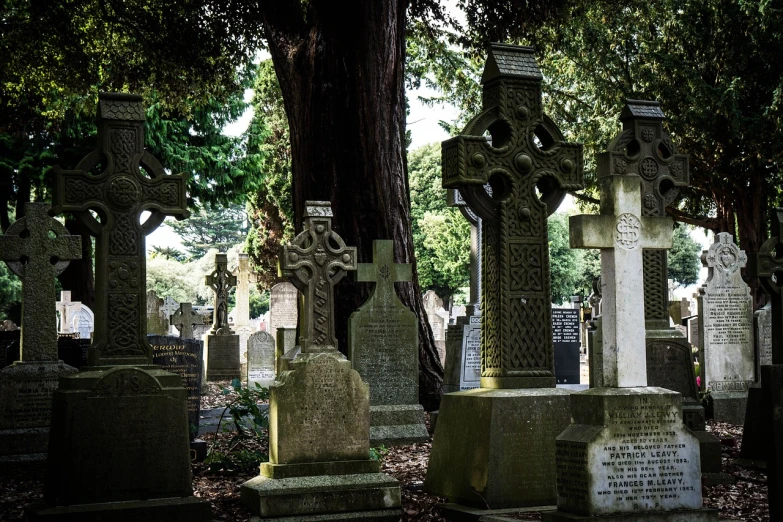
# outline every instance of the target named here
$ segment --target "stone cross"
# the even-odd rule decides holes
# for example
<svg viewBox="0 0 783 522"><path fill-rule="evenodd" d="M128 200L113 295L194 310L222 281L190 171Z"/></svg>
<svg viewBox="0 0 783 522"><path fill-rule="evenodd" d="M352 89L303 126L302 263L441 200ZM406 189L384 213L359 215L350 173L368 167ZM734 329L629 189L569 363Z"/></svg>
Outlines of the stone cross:
<svg viewBox="0 0 783 522"><path fill-rule="evenodd" d="M408 264L395 264L393 260L393 251L394 243L390 240L374 240L373 245L373 263L359 263L357 271L357 282L371 282L375 283L373 290L368 302L373 301L380 307L393 307L397 298L394 289L394 283L401 282L410 282L412 278L412 266Z"/></svg>
<svg viewBox="0 0 783 522"><path fill-rule="evenodd" d="M171 296L167 296L164 300L164 302L160 309L165 315L167 319L179 309L179 305Z"/></svg>
<svg viewBox="0 0 783 522"><path fill-rule="evenodd" d="M641 180L637 175L606 176L600 180L601 198L601 216L578 215L570 218L570 248L601 248L603 353L602 374L604 387L647 387L646 354L646 345L644 333L644 310L642 304L644 282L643 271L643 249L671 249L673 221L668 217L642 217Z"/></svg>
<svg viewBox="0 0 783 522"><path fill-rule="evenodd" d="M215 294L214 305L213 325L211 331L212 334L231 334L234 332L230 328L228 322L228 298L229 292L237 283L237 278L228 271L227 264L227 255L223 253L218 253L215 260L216 266L215 270L205 278L205 284L211 288Z"/></svg>
<svg viewBox="0 0 783 522"><path fill-rule="evenodd" d="M748 275L759 279L761 285L770 297L771 306L772 342L772 364L778 365L783 363L783 208L775 208L771 228L771 237L763 243L758 253L749 255Z"/></svg>
<svg viewBox="0 0 783 522"><path fill-rule="evenodd" d="M708 279L718 285L723 286L734 285L743 286L744 282L741 277L740 269L747 265L748 258L745 252L740 249L734 242L731 233L721 232L716 235L715 241L710 248L702 253L702 264L709 269Z"/></svg>
<svg viewBox="0 0 783 522"><path fill-rule="evenodd" d="M642 216L665 216L665 210L677 197L681 188L688 186L690 180L688 155L678 154L677 148L663 129L664 114L658 101L627 100L620 117L624 129L609 145L606 152L599 154L597 169L599 178L612 175L639 175L642 183ZM644 311L647 330L670 328L667 255L666 250L646 250L644 254Z"/></svg>
<svg viewBox="0 0 783 522"><path fill-rule="evenodd" d="M260 274L252 271L250 267L250 261L249 254L245 253L240 253L238 257L238 267L231 273L236 277L237 283L235 295L235 309L234 326L245 326L249 324L249 302L250 284L255 284L259 282L260 278Z"/></svg>
<svg viewBox="0 0 783 522"><path fill-rule="evenodd" d="M71 301L71 291L62 290L60 300L56 302L56 310L60 315L60 324L59 333L72 333L73 330L71 324L73 315L77 312L82 303Z"/></svg>
<svg viewBox="0 0 783 522"><path fill-rule="evenodd" d="M71 212L76 214L96 238L95 263L95 328L93 342L88 353L88 364L92 366L113 365L151 365L152 350L147 340L147 326L145 282L146 278L146 258L145 237L157 228L169 214L180 219L188 217L185 175L167 175L162 165L144 147L144 129L145 113L141 97L136 94L100 93L98 105L98 148L83 158L72 172L55 167L54 204L53 213ZM140 218L145 211L151 213L142 225ZM98 166L102 169L99 175L91 174ZM99 219L93 216L89 209L95 209Z"/></svg>
<svg viewBox="0 0 783 522"><path fill-rule="evenodd" d="M193 312L191 303L184 302L180 304L179 308L173 313L170 319L171 325L175 327L180 333L180 338L190 339L194 338L193 325L201 322L199 315Z"/></svg>
<svg viewBox="0 0 783 522"><path fill-rule="evenodd" d="M330 202L318 201L307 201L304 216L304 230L294 238L292 244L280 247L280 275L287 277L299 290L303 297L303 303L300 323L300 344L303 353L326 352L337 352L337 344L334 326L334 299L333 286L345 276L346 271L357 270L356 248L346 246L342 238L331 229L332 212Z"/></svg>
<svg viewBox="0 0 783 522"><path fill-rule="evenodd" d="M480 315L481 285L482 262L481 255L481 241L482 219L466 203L459 190L452 189L447 192L447 201L450 206L457 207L465 218L470 224L471 235L470 236L470 284L469 307L466 312L468 316L473 315Z"/></svg>
<svg viewBox="0 0 783 522"><path fill-rule="evenodd" d="M443 187L459 190L468 205L482 220L482 387L500 388L555 387L552 335L547 216L557 209L568 191L582 188L582 145L565 142L561 132L543 112L541 84L543 77L536 63L532 48L492 44L483 75L483 111L469 122L462 134L442 143ZM485 132L492 134L491 142L486 139Z"/></svg>
<svg viewBox="0 0 783 522"><path fill-rule="evenodd" d="M44 203L25 203L24 216L9 227L4 236L0 236L0 257L22 281L23 294L22 298L21 361L54 361L58 360L56 317L56 310L52 310L51 301L55 295L54 278L64 270L72 259L81 259L81 237L70 235L64 225L48 216L49 205Z"/></svg>

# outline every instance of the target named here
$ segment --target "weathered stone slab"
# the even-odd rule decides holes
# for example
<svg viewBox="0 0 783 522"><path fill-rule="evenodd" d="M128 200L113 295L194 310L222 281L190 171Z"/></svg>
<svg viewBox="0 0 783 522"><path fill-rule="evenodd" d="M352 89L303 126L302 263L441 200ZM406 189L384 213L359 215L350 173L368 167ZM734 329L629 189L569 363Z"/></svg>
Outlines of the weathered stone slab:
<svg viewBox="0 0 783 522"><path fill-rule="evenodd" d="M153 363L172 373L180 375L183 387L187 390L187 404L189 431L191 440L195 438L198 432L201 407L201 393L203 370L203 342L198 340L167 336L157 336L149 335L148 339L153 351Z"/></svg>
<svg viewBox="0 0 783 522"><path fill-rule="evenodd" d="M298 291L294 285L288 282L282 282L273 286L270 291L270 317L269 322L270 334L275 336L278 328L296 328L298 315L298 301L299 295Z"/></svg>
<svg viewBox="0 0 783 522"><path fill-rule="evenodd" d="M288 328L282 327L277 329L276 346L276 351L275 355L276 359L276 375L278 375L287 368L283 368L284 362L284 356L294 350L296 342L296 328ZM289 358L293 360L294 355Z"/></svg>
<svg viewBox="0 0 783 522"><path fill-rule="evenodd" d="M209 334L204 337L204 346L206 366L206 381L231 380L235 378L240 379L241 375L239 344L239 335L221 334L215 335Z"/></svg>
<svg viewBox="0 0 783 522"><path fill-rule="evenodd" d="M255 332L249 338L247 342L247 382L249 387L253 387L257 383L263 387L269 387L274 383L276 374L275 339L266 332Z"/></svg>
<svg viewBox="0 0 783 522"><path fill-rule="evenodd" d="M449 393L472 389L480 387L481 367L481 316L470 314L457 319L457 323L448 329L446 339L447 354L444 374L443 393Z"/></svg>
<svg viewBox="0 0 783 522"><path fill-rule="evenodd" d="M580 354L581 344L579 338L580 331L579 310L573 309L564 309L552 308L552 329L555 365L556 384L580 384Z"/></svg>
<svg viewBox="0 0 783 522"><path fill-rule="evenodd" d="M432 330L437 350L442 364L445 364L446 355L445 338L449 315L443 308L443 300L432 290L428 290L422 298L425 311L427 314L428 321Z"/></svg>
<svg viewBox="0 0 783 522"><path fill-rule="evenodd" d="M754 316L755 336L755 347L757 362L757 375L760 379L760 366L773 364L772 357L772 322L771 305L767 304L765 307L755 312Z"/></svg>
<svg viewBox="0 0 783 522"><path fill-rule="evenodd" d="M94 314L90 308L83 304L81 304L80 308L73 314L71 330L73 332L78 333L80 339L85 339L90 340L95 327L95 323Z"/></svg>
<svg viewBox="0 0 783 522"><path fill-rule="evenodd" d="M168 319L161 310L161 308L164 304L164 300L158 296L154 290L149 290L146 295L147 319L147 326L148 334L157 335L168 335Z"/></svg>

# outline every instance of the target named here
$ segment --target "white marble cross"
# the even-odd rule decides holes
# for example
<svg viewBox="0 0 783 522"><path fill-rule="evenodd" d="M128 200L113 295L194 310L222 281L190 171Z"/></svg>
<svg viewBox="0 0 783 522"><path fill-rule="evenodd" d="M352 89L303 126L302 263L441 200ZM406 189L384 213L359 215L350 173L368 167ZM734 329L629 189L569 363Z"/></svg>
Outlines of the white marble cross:
<svg viewBox="0 0 783 522"><path fill-rule="evenodd" d="M647 387L644 302L643 249L668 249L672 247L673 223L669 217L642 217L641 200L641 178L636 175L620 176L609 176L601 179L601 216L581 215L570 217L570 244L572 248L601 248L603 347L603 364L599 371L603 371L603 382L605 387Z"/></svg>
<svg viewBox="0 0 783 522"><path fill-rule="evenodd" d="M249 254L241 252L238 256L238 266L232 273L237 279L237 283L235 295L234 326L247 326L249 323L249 301L250 283L254 284L259 282L259 274L251 270L250 263Z"/></svg>
<svg viewBox="0 0 783 522"><path fill-rule="evenodd" d="M76 301L76 302L71 301L71 291L61 291L60 301L56 301L56 310L59 314L59 328L58 333L73 333L74 331L72 325L74 316L78 313L81 308L81 302Z"/></svg>

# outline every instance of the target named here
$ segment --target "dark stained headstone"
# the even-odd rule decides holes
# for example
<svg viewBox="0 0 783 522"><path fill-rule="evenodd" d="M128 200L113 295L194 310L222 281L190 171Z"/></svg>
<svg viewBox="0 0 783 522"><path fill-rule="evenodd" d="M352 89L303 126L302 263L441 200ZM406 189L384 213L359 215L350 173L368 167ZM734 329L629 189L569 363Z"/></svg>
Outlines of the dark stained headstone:
<svg viewBox="0 0 783 522"><path fill-rule="evenodd" d="M535 61L532 48L493 44L482 78L484 111L469 122L462 134L442 144L443 186L459 190L466 203L482 220L482 387L501 388L555 387L554 358L551 337L551 310L547 218L561 203L567 191L582 188L582 145L566 142L554 123L544 115L541 94L542 75ZM492 196L484 189L488 183L492 188ZM531 139L532 133L537 136L540 146ZM485 136L486 131L492 135L491 143Z"/></svg>
<svg viewBox="0 0 783 522"><path fill-rule="evenodd" d="M227 255L219 253L215 259L215 270L205 278L205 284L211 288L215 294L214 299L213 324L210 334L232 334L229 324L228 317L228 302L230 290L236 286L237 282L237 278L228 269Z"/></svg>
<svg viewBox="0 0 783 522"><path fill-rule="evenodd" d="M580 327L579 318L579 310L573 309L552 309L552 328L555 363L555 373L558 384L580 384L580 350L579 331Z"/></svg>

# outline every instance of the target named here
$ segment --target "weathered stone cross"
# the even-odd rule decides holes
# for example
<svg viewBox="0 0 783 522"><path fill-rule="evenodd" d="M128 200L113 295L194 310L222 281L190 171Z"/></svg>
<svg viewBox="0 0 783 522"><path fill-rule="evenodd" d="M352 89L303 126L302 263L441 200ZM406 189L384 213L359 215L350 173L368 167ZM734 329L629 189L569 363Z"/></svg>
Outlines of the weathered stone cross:
<svg viewBox="0 0 783 522"><path fill-rule="evenodd" d="M547 216L556 210L568 190L582 189L582 148L580 144L567 143L553 122L543 114L541 91L542 75L535 61L532 48L492 44L483 75L483 111L469 122L461 135L442 143L443 187L458 189L471 209L482 218L482 303L481 386L487 388L530 388L555 386L554 365L551 325L551 298L549 266ZM485 132L492 134L491 143L486 139ZM484 188L488 183L492 194Z"/></svg>
<svg viewBox="0 0 783 522"><path fill-rule="evenodd" d="M373 263L358 263L357 282L375 282L373 292L367 302L381 308L392 308L397 304L401 306L394 289L394 282L410 282L412 278L412 266L408 264L394 264L393 253L394 242L390 240L374 240L373 245Z"/></svg>
<svg viewBox="0 0 783 522"><path fill-rule="evenodd" d="M772 347L772 364L777 365L783 364L783 208L775 208L771 228L771 237L763 243L758 254L749 254L748 274L759 279L760 283L769 296L771 301Z"/></svg>
<svg viewBox="0 0 783 522"><path fill-rule="evenodd" d="M332 212L330 202L316 201L307 201L304 217L304 229L293 241L291 245L281 246L279 267L281 275L286 277L301 291L303 298L302 315L300 319L300 344L303 353L328 352L337 352L337 343L334 327L334 301L333 286L343 278L348 270L357 270L356 247L347 247L341 237L331 229Z"/></svg>
<svg viewBox="0 0 783 522"><path fill-rule="evenodd" d="M152 351L147 339L145 282L146 278L146 260L145 237L157 228L167 215L183 218L188 217L185 175L166 175L162 166L144 147L144 113L141 96L115 93L100 93L98 108L98 149L84 157L73 171L56 170L52 213L74 212L96 238L95 271L96 277L95 328L93 342L88 353L89 366L114 365L145 365L151 363ZM140 217L145 210L151 212L146 221L140 225ZM99 176L89 173L99 165L103 168ZM94 217L88 210L95 210L100 220Z"/></svg>
<svg viewBox="0 0 783 522"><path fill-rule="evenodd" d="M205 284L211 288L215 294L213 319L212 334L231 334L234 332L230 328L228 322L228 295L231 288L235 287L237 283L237 278L228 271L227 255L223 253L218 253L215 260L216 268L212 273L205 278Z"/></svg>
<svg viewBox="0 0 783 522"><path fill-rule="evenodd" d="M165 315L167 319L179 309L179 305L171 296L167 296L164 300L164 302L160 309Z"/></svg>
<svg viewBox="0 0 783 522"><path fill-rule="evenodd" d="M25 203L24 216L11 225L4 236L0 236L0 257L22 281L22 290L21 360L26 362L37 361L54 361L58 360L56 316L56 310L52 308L51 302L55 295L54 278L64 270L72 259L81 259L81 237L69 235L65 226L48 216L49 205L44 203Z"/></svg>
<svg viewBox="0 0 783 522"><path fill-rule="evenodd" d="M643 299L644 278L643 273L643 249L671 249L673 221L665 217L642 217L641 198L641 179L635 175L605 177L600 180L601 198L601 216L586 215L572 216L570 220L570 247L575 248L601 248L601 258L603 350L602 370L604 387L647 387L646 354Z"/></svg>
<svg viewBox="0 0 783 522"><path fill-rule="evenodd" d="M231 273L236 276L237 282L235 298L234 326L245 326L249 324L249 302L250 284L255 284L259 282L260 278L260 274L252 271L250 267L250 261L249 254L241 252L238 256L238 267Z"/></svg>
<svg viewBox="0 0 783 522"><path fill-rule="evenodd" d="M194 336L193 325L200 322L200 316L193 313L192 307L191 303L186 302L180 304L178 309L172 314L170 319L171 325L179 330L181 338L188 339L192 339Z"/></svg>

